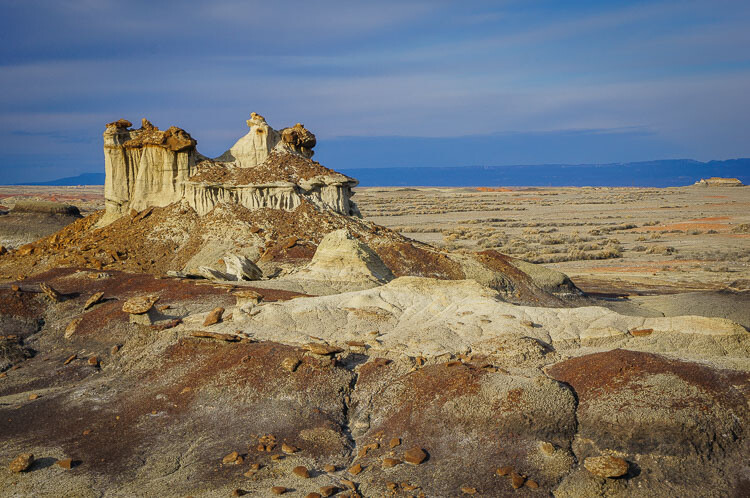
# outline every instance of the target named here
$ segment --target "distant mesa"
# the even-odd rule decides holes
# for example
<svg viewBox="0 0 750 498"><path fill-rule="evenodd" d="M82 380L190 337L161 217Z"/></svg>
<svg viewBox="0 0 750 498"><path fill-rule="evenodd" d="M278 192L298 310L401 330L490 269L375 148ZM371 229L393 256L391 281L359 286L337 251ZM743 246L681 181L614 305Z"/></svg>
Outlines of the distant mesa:
<svg viewBox="0 0 750 498"><path fill-rule="evenodd" d="M251 209L268 208L294 210L306 199L318 207L349 216L359 216L359 211L351 199L351 188L357 185L357 180L324 167L311 159L316 142L315 136L300 123L278 131L270 127L263 116L253 112L247 124L251 130L222 155L212 160L197 152L197 143L188 132L173 126L163 132L144 118L140 129L131 129L132 123L124 119L108 123L103 134L105 161L105 197L106 213L98 225L103 227L133 210L140 211L150 207L161 207L183 201L203 217L220 203L236 204Z"/></svg>
<svg viewBox="0 0 750 498"><path fill-rule="evenodd" d="M738 179L734 178L711 177L711 178L702 179L693 184L697 186L710 187L740 187L745 185Z"/></svg>

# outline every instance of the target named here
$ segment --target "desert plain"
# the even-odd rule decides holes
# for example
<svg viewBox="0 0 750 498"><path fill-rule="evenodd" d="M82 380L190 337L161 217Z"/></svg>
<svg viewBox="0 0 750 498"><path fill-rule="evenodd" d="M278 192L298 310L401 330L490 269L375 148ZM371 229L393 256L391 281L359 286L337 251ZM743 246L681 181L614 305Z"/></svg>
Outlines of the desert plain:
<svg viewBox="0 0 750 498"><path fill-rule="evenodd" d="M249 134L216 160L200 156L190 135L176 127L162 132L146 120L137 130L126 119L107 124L104 136L106 187L0 187L0 486L1 496L544 496L744 496L750 488L747 433L750 426L750 191L747 187L615 188L368 188L311 160L315 137L300 124L277 131L252 113Z"/></svg>

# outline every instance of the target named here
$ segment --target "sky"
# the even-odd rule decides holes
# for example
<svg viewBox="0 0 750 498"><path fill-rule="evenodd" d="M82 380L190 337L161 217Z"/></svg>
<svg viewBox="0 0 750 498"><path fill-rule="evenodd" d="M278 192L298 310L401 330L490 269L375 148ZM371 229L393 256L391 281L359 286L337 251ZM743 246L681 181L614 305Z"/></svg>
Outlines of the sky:
<svg viewBox="0 0 750 498"><path fill-rule="evenodd" d="M204 156L218 156L248 131L245 122L251 112L261 113L276 129L302 122L319 137L315 159L332 168L622 162L674 158L705 160L750 157L750 3L746 1L499 1L383 0L376 2L214 0L210 1L0 0L0 184L47 180L103 170L101 138L105 123L123 118L138 124L143 116L164 130L174 124L190 132Z"/></svg>

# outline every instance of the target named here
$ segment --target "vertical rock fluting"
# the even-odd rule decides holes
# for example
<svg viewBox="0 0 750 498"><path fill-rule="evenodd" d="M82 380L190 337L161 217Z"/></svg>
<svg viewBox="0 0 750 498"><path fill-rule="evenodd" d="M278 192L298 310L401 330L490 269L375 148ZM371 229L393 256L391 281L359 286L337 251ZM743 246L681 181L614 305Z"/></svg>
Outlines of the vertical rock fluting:
<svg viewBox="0 0 750 498"><path fill-rule="evenodd" d="M195 147L196 143L187 132L173 126L164 132L155 127L148 120L143 119L141 128L136 130L130 129L131 123L126 119L107 124L103 134L105 163L105 214L100 224L107 224L125 214L131 209L141 210L151 206L165 206L182 199L184 195L184 184L195 171L197 152Z"/></svg>
<svg viewBox="0 0 750 498"><path fill-rule="evenodd" d="M253 113L247 123L251 130L221 156L212 161L202 156L195 149L196 141L184 130L174 127L162 132L144 118L141 129L132 129L129 121L121 120L108 124L103 135L106 177L105 184L106 213L99 225L106 225L134 209L138 211L154 206L162 207L182 200L202 216L221 203L239 204L249 209L269 208L293 211L306 199L320 209L331 210L340 214L358 216L359 212L350 199L357 181L328 169L310 160L316 137L300 123L278 131L270 127L263 116ZM221 180L191 179L201 167L218 170ZM238 172L255 171L250 180L238 178Z"/></svg>

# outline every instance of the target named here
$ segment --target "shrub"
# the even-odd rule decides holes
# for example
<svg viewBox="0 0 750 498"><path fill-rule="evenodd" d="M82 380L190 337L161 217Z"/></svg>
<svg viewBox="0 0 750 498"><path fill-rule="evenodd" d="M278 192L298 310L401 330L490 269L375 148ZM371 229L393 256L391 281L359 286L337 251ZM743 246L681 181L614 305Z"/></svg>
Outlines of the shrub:
<svg viewBox="0 0 750 498"><path fill-rule="evenodd" d="M652 254L667 255L674 254L677 250L671 246L660 245L656 245L649 248L646 252L648 254Z"/></svg>

